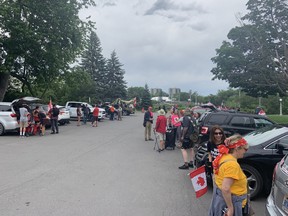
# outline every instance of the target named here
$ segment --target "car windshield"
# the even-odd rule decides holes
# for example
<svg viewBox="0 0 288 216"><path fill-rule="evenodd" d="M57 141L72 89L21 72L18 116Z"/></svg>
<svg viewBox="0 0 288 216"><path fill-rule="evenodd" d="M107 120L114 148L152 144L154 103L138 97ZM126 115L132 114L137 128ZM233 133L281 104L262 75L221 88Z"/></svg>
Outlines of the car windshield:
<svg viewBox="0 0 288 216"><path fill-rule="evenodd" d="M255 146L265 142L286 132L288 132L288 128L277 125L272 125L270 126L264 127L262 128L252 132L244 136L250 147L251 146Z"/></svg>

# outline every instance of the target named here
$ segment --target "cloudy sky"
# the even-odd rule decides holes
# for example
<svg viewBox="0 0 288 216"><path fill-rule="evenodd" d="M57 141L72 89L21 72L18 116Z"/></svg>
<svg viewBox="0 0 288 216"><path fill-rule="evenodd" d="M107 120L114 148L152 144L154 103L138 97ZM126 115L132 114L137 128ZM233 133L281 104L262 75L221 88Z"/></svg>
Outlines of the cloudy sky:
<svg viewBox="0 0 288 216"><path fill-rule="evenodd" d="M125 78L128 87L143 86L147 83L150 88L160 88L167 93L169 88L180 88L182 92L197 91L200 95L205 96L211 94L216 94L219 89L227 89L228 84L222 81L212 81L212 73L210 72L214 65L212 64L211 59L216 54L215 49L220 47L223 40L227 40L227 34L231 28L239 25L236 18L240 14L245 14L246 7L245 5L247 1L241 0L99 0L97 1L97 7L90 8L81 13L81 17L83 17L91 15L91 20L96 22L96 32L101 42L104 57L109 58L112 51L115 50L125 71Z"/></svg>

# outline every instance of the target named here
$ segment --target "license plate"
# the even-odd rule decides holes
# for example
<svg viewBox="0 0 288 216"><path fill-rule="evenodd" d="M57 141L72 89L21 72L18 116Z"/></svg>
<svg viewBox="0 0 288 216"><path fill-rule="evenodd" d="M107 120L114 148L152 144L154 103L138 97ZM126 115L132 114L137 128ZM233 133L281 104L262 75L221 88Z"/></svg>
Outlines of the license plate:
<svg viewBox="0 0 288 216"><path fill-rule="evenodd" d="M283 210L287 213L288 213L288 195L287 195L285 196L284 197L282 207Z"/></svg>

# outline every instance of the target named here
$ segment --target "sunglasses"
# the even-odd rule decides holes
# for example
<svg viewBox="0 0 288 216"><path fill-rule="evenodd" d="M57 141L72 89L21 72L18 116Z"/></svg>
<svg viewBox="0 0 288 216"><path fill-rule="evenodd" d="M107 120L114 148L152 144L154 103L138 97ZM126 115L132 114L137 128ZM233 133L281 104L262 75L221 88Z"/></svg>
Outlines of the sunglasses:
<svg viewBox="0 0 288 216"><path fill-rule="evenodd" d="M223 135L223 133L221 132L215 132L214 135Z"/></svg>

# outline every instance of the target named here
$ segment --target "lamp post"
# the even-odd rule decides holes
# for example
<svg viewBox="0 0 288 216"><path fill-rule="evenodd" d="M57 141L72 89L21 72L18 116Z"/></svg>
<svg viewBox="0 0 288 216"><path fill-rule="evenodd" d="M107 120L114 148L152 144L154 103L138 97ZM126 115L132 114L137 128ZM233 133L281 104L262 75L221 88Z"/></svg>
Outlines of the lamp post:
<svg viewBox="0 0 288 216"><path fill-rule="evenodd" d="M279 98L280 106L280 114L282 117L282 98Z"/></svg>

